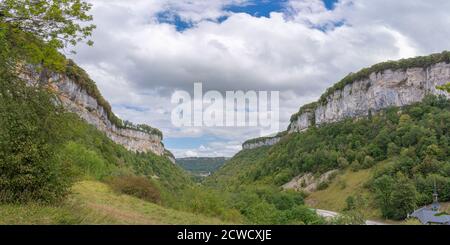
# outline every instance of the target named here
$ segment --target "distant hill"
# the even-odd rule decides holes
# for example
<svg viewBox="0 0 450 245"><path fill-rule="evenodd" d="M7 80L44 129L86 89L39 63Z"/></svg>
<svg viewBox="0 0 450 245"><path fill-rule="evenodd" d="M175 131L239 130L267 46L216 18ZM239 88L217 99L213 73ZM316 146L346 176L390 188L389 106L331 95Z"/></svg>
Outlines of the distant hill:
<svg viewBox="0 0 450 245"><path fill-rule="evenodd" d="M191 172L193 175L200 176L207 176L217 171L228 159L229 158L221 157L191 157L187 158L178 158L176 159L176 163L181 167L187 171Z"/></svg>

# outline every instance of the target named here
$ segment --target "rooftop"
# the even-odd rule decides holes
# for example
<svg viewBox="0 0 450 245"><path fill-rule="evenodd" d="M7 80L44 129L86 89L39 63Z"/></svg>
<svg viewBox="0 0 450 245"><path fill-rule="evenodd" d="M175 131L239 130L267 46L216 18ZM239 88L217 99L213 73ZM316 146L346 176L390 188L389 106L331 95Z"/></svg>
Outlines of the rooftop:
<svg viewBox="0 0 450 245"><path fill-rule="evenodd" d="M450 215L439 212L439 210L434 210L431 206L429 207L423 207L419 209L414 211L410 216L419 219L422 224L441 224L450 225Z"/></svg>

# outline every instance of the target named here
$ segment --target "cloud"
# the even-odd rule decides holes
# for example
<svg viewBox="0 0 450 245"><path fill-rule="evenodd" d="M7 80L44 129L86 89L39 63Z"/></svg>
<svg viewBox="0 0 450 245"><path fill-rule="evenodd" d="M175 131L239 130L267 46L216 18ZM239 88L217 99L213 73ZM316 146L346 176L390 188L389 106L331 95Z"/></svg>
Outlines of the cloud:
<svg viewBox="0 0 450 245"><path fill-rule="evenodd" d="M241 150L241 146L240 142L236 141L225 141L221 142L215 142L211 143L206 146L202 145L196 148L182 149L172 149L173 154L179 158L186 157L222 157L224 156L229 157L234 155L237 151Z"/></svg>
<svg viewBox="0 0 450 245"><path fill-rule="evenodd" d="M105 96L111 103L115 112L125 119L147 123L161 129L167 137L204 137L209 135L222 136L218 147L204 146L217 154L232 154L239 150L235 146L252 137L258 136L258 129L240 128L174 128L170 121L170 112L173 107L170 103L170 94L177 89L192 91L194 82L202 81L205 90L258 90L280 91L281 121L282 129L286 127L290 116L303 104L317 99L327 88L347 74L378 62L427 54L449 49L450 23L450 1L442 0L426 1L414 0L384 1L360 0L356 1L340 0L331 11L319 0L290 0L283 11L271 13L269 17L258 17L247 14L228 11L225 7L231 5L245 5L248 1L230 0L226 1L150 0L123 1L119 0L90 0L94 5L93 13L97 29L94 33L95 46L91 48L81 46L77 47L78 55L73 58L91 74ZM165 12L184 20L193 26L180 32L175 25L158 19L159 14ZM197 154L210 154L204 150L192 148ZM183 150L171 149L177 154L184 154ZM228 17L220 22L215 20L223 16ZM232 144L231 150L225 144Z"/></svg>

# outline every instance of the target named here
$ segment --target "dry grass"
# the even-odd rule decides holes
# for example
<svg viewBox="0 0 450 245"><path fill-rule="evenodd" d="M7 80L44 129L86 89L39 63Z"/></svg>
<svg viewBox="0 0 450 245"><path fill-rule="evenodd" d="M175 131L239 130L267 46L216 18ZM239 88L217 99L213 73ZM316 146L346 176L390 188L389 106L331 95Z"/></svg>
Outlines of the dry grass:
<svg viewBox="0 0 450 245"><path fill-rule="evenodd" d="M114 192L108 185L94 181L82 181L73 186L73 192L65 203L58 206L52 206L36 204L18 205L0 205L0 224L223 224L224 222L218 219L170 209L142 200L138 198Z"/></svg>
<svg viewBox="0 0 450 245"><path fill-rule="evenodd" d="M161 204L161 196L160 191L156 185L150 181L147 177L141 176L129 176L120 176L112 177L108 179L107 184L115 191L119 193L125 194L136 197L154 203Z"/></svg>
<svg viewBox="0 0 450 245"><path fill-rule="evenodd" d="M372 174L371 169L363 170L356 172L348 170L343 173L338 175L329 185L326 189L314 192L307 197L306 202L309 206L316 208L338 212L342 212L346 206L346 198L352 195L359 194L367 200L368 206L364 211L365 216L372 219L379 219L381 215L380 211L373 207L373 200L368 190L364 188L364 184L370 179Z"/></svg>

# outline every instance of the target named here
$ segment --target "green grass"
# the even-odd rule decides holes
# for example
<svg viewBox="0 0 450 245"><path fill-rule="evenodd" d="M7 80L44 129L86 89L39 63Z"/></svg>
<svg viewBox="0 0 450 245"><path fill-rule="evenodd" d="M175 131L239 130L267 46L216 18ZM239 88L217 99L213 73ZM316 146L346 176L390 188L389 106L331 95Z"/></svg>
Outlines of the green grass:
<svg viewBox="0 0 450 245"><path fill-rule="evenodd" d="M0 224L224 224L224 222L218 219L170 209L126 195L118 194L112 191L109 186L100 182L92 181L83 181L75 184L72 189L72 193L69 197L67 201L59 205L47 205L37 204L15 205L11 204L5 205L0 205Z"/></svg>
<svg viewBox="0 0 450 245"><path fill-rule="evenodd" d="M346 200L348 196L355 195L357 192L363 196L368 197L369 193L363 186L366 182L371 176L371 170L367 169L368 170L361 170L357 172L353 172L348 170L343 173L338 175L329 185L326 189L314 192L309 195L306 200L307 204L315 208L323 209L333 211L340 212L344 210L346 206ZM373 210L369 211L373 213Z"/></svg>
<svg viewBox="0 0 450 245"><path fill-rule="evenodd" d="M387 220L383 218L380 210L376 207L374 197L372 192L364 186L369 180L371 180L375 172L387 166L389 162L379 162L373 168L356 171L357 172L348 169L340 173L334 178L326 189L314 192L308 195L305 201L310 207L338 212L343 212L347 205L346 200L349 196L359 195L365 199L368 205L362 210L363 215L368 219L380 221L391 224L400 224L397 221ZM414 223L413 221L409 221L409 223Z"/></svg>

